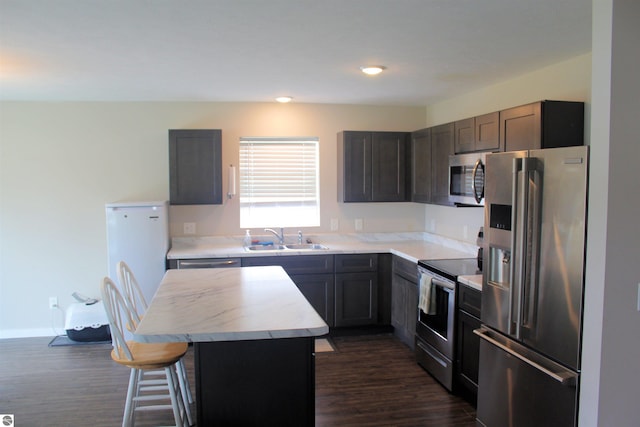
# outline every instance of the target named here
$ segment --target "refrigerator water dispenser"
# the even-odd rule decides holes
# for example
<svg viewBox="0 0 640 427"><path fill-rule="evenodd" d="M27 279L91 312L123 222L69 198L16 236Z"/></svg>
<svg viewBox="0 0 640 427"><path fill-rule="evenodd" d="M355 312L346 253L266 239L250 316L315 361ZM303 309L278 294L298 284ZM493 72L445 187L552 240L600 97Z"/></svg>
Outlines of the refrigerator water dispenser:
<svg viewBox="0 0 640 427"><path fill-rule="evenodd" d="M488 280L491 284L507 289L510 287L510 280L509 276L511 261L511 251L497 247L489 246L489 253Z"/></svg>

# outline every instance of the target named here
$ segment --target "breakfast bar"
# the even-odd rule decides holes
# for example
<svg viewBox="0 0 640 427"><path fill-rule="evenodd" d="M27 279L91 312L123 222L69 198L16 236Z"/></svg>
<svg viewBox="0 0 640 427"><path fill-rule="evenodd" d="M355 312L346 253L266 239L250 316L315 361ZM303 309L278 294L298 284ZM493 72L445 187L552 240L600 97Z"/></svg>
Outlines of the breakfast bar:
<svg viewBox="0 0 640 427"><path fill-rule="evenodd" d="M134 334L134 339L141 342L194 342L196 386L197 425L246 425L313 426L315 416L315 383L314 338L328 333L328 327L280 266L233 268L173 270L167 271L141 322Z"/></svg>

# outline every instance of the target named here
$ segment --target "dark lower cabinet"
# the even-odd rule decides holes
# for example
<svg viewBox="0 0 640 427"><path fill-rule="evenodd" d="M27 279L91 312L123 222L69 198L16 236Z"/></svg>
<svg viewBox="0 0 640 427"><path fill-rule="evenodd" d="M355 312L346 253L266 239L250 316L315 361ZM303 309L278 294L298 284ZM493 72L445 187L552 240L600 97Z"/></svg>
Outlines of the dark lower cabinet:
<svg viewBox="0 0 640 427"><path fill-rule="evenodd" d="M334 274L311 274L307 275L290 275L291 279L296 285L307 300L330 327L334 327Z"/></svg>
<svg viewBox="0 0 640 427"><path fill-rule="evenodd" d="M301 338L211 342L202 342L194 343L194 358L196 374L197 426L315 426L315 375L314 336Z"/></svg>
<svg viewBox="0 0 640 427"><path fill-rule="evenodd" d="M290 277L307 300L323 319L329 327L353 327L383 325L389 326L390 320L391 290L390 280L391 270L390 254L316 254L312 255L269 256L250 256L239 258L242 267L261 266L281 266ZM227 266L228 259L205 259L203 260L181 260L195 263L192 267L179 266L180 260L170 260L169 264L170 268L198 268L218 266Z"/></svg>
<svg viewBox="0 0 640 427"><path fill-rule="evenodd" d="M323 319L330 327L334 326L334 255L297 255L293 256L280 256L246 257L242 259L242 267L275 265L282 266L305 297Z"/></svg>
<svg viewBox="0 0 640 427"><path fill-rule="evenodd" d="M392 293L391 318L391 323L394 329L394 335L413 350L415 347L415 341L416 323L418 315L418 289L417 264L394 255L393 260Z"/></svg>
<svg viewBox="0 0 640 427"><path fill-rule="evenodd" d="M456 357L455 368L457 391L466 398L475 406L477 399L479 364L479 358L480 338L472 332L481 326L480 316L481 304L481 292L477 290L462 284L458 284L457 303Z"/></svg>
<svg viewBox="0 0 640 427"><path fill-rule="evenodd" d="M378 254L343 254L345 255L335 255L335 327L373 325L378 322Z"/></svg>
<svg viewBox="0 0 640 427"><path fill-rule="evenodd" d="M335 275L335 327L355 326L372 325L377 323L377 272L361 272L359 273L341 273Z"/></svg>

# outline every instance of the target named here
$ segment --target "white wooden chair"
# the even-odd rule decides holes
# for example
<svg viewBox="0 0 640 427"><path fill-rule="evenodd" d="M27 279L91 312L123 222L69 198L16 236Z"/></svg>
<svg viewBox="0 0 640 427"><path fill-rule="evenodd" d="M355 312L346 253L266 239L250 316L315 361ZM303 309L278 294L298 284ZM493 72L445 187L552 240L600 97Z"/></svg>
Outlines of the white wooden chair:
<svg viewBox="0 0 640 427"><path fill-rule="evenodd" d="M131 324L127 325L127 328L132 331L137 327L148 307L148 305L141 289L131 269L125 261L120 261L117 265L117 273L125 302L132 316L132 320ZM181 358L176 366L178 371L178 376L182 394L185 401L185 406L189 407L189 404L194 402L184 360ZM188 409L189 422L191 426L193 424L190 411ZM188 343L175 343L184 345L186 351L188 348Z"/></svg>
<svg viewBox="0 0 640 427"><path fill-rule="evenodd" d="M188 408L184 404L176 372L176 363L184 356L186 349L183 343L143 343L132 341L125 341L124 334L124 325L134 321L123 297L118 290L114 282L106 276L102 281L101 292L111 331L113 349L110 356L116 363L129 367L131 370L122 424L123 427L134 426L136 412L155 410L172 410L176 427L185 427L189 425ZM149 370L164 370L165 380L143 380L143 372Z"/></svg>

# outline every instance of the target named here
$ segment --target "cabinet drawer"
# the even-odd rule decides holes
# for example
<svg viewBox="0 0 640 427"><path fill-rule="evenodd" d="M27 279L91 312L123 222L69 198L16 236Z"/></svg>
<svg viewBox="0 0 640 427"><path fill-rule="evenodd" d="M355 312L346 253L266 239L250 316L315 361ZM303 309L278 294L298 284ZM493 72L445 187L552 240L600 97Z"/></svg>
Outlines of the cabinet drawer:
<svg viewBox="0 0 640 427"><path fill-rule="evenodd" d="M338 273L361 272L375 272L378 268L378 254L350 254L346 255L335 255L335 272Z"/></svg>
<svg viewBox="0 0 640 427"><path fill-rule="evenodd" d="M478 318L482 317L481 316L481 292L477 290L467 286L463 284L458 283L457 301L459 309L463 310L472 315Z"/></svg>
<svg viewBox="0 0 640 427"><path fill-rule="evenodd" d="M242 267L253 266L281 266L289 275L302 274L309 274L332 273L334 266L334 255L296 255L292 256L277 256L255 257L244 257L242 260Z"/></svg>
<svg viewBox="0 0 640 427"><path fill-rule="evenodd" d="M417 284L418 282L417 263L409 261L399 256L393 256L393 274L398 275L411 282Z"/></svg>

